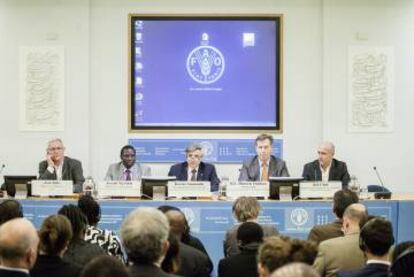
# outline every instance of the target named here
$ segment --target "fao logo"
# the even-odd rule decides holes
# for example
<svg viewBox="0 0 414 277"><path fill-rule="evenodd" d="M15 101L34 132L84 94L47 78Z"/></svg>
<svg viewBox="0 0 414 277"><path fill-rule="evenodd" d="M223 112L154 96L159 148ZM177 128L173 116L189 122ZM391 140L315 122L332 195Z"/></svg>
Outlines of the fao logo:
<svg viewBox="0 0 414 277"><path fill-rule="evenodd" d="M213 83L220 79L224 72L225 66L225 61L223 56L221 52L215 47L209 45L209 39L207 33L203 33L201 42L201 46L199 46L193 49L188 56L186 65L188 73L191 77L196 82L204 85Z"/></svg>
<svg viewBox="0 0 414 277"><path fill-rule="evenodd" d="M301 208L297 208L291 211L291 220L294 225L299 226L306 224L309 218L308 212L305 209Z"/></svg>

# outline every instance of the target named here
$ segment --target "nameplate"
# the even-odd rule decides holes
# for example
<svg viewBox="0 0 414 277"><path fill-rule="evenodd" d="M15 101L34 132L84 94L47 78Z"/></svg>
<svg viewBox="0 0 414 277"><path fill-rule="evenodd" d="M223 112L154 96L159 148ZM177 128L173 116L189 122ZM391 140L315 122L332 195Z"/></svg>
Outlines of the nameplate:
<svg viewBox="0 0 414 277"><path fill-rule="evenodd" d="M331 181L327 182L315 181L301 181L299 187L299 197L303 199L304 198L333 198L334 193L337 191L342 189L342 182L340 181Z"/></svg>
<svg viewBox="0 0 414 277"><path fill-rule="evenodd" d="M188 197L210 197L211 195L210 186L210 182L206 181L169 181L168 184L168 197L175 197L179 198Z"/></svg>
<svg viewBox="0 0 414 277"><path fill-rule="evenodd" d="M248 182L242 181L244 182L229 182L226 187L226 196L229 198L235 199L242 196L254 197L258 197L267 199L269 196L269 182Z"/></svg>
<svg viewBox="0 0 414 277"><path fill-rule="evenodd" d="M73 181L71 180L32 180L31 184L32 188L32 195L37 196L47 197L48 196L69 196L73 195Z"/></svg>
<svg viewBox="0 0 414 277"><path fill-rule="evenodd" d="M141 197L141 181L124 181L118 180L120 181L98 181L97 184L98 198L118 197Z"/></svg>

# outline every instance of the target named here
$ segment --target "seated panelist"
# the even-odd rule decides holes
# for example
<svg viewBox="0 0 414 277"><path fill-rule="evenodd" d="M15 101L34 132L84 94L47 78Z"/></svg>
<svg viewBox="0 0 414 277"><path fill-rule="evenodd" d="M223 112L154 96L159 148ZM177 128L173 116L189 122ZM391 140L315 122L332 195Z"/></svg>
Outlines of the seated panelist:
<svg viewBox="0 0 414 277"><path fill-rule="evenodd" d="M346 163L335 159L333 157L335 153L335 147L333 143L329 142L324 142L319 145L317 152L318 154L318 159L304 165L302 176L303 176L305 180L313 181L311 180L328 182L329 181L342 181L342 187L346 188L350 180L350 177L347 168Z"/></svg>
<svg viewBox="0 0 414 277"><path fill-rule="evenodd" d="M82 191L82 185L84 181L83 171L81 162L75 159L70 158L64 155L65 148L61 139L56 138L49 141L46 152L46 160L40 162L39 167L39 179L44 180L73 180L73 192L78 193Z"/></svg>
<svg viewBox="0 0 414 277"><path fill-rule="evenodd" d="M201 161L203 156L202 149L201 145L194 144L187 147L185 151L187 161L181 163L175 164L171 167L169 171L168 176L175 176L177 180L184 181L210 181L211 185L211 192L218 191L220 181L217 175L216 170L214 165L207 163Z"/></svg>
<svg viewBox="0 0 414 277"><path fill-rule="evenodd" d="M144 176L151 176L151 170L148 166L142 165L136 161L136 152L135 148L131 145L126 145L121 148L120 155L121 161L117 163L111 164L108 169L106 175L105 180L114 180L118 181L122 180L129 181L140 180Z"/></svg>
<svg viewBox="0 0 414 277"><path fill-rule="evenodd" d="M242 168L240 170L239 181L268 181L270 177L289 177L289 173L285 161L282 160L272 155L272 151L273 137L267 134L261 134L255 139L255 144L257 155L243 162Z"/></svg>

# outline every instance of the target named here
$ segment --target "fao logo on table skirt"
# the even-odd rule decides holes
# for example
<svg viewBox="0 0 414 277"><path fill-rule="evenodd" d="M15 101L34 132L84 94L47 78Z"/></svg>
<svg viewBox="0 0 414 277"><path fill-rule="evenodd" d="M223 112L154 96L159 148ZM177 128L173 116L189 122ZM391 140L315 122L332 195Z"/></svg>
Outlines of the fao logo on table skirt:
<svg viewBox="0 0 414 277"><path fill-rule="evenodd" d="M193 49L188 56L186 65L188 73L193 80L202 85L211 84L215 82L220 79L224 72L225 66L225 62L224 57L220 50L213 46L209 45L209 37L207 33L203 33L202 36L201 45Z"/></svg>
<svg viewBox="0 0 414 277"><path fill-rule="evenodd" d="M290 219L293 224L294 225L299 227L304 225L308 222L309 218L309 214L308 213L305 209L301 208L296 208L292 210L290 215Z"/></svg>

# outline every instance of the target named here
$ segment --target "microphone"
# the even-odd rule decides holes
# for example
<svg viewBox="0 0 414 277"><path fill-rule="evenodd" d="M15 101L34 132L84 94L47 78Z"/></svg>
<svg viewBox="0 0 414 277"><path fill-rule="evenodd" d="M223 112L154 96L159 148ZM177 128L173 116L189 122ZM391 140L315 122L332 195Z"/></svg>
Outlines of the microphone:
<svg viewBox="0 0 414 277"><path fill-rule="evenodd" d="M378 192L374 193L374 198L377 199L390 199L392 194L393 193L385 191L385 188L384 183L378 171L376 166L373 166L373 170L375 171L377 177L380 182L382 188L382 192Z"/></svg>
<svg viewBox="0 0 414 277"><path fill-rule="evenodd" d="M2 165L0 169L0 173L1 175L3 171L6 166L7 165L3 164Z"/></svg>

